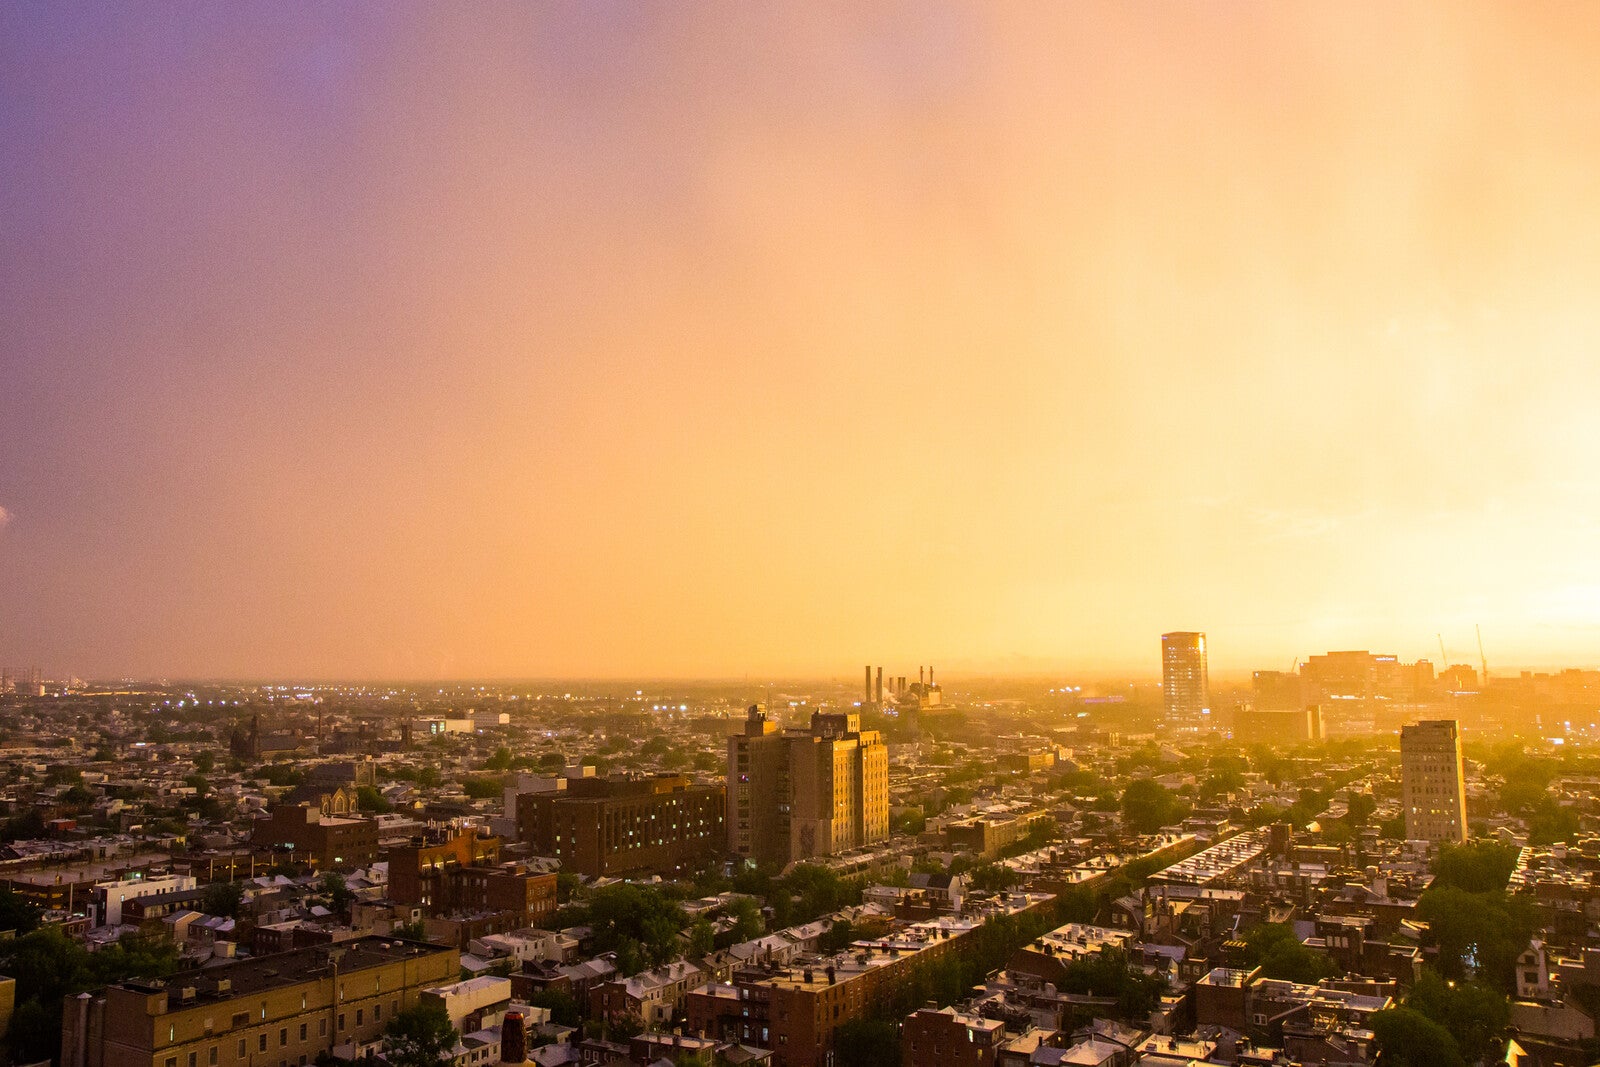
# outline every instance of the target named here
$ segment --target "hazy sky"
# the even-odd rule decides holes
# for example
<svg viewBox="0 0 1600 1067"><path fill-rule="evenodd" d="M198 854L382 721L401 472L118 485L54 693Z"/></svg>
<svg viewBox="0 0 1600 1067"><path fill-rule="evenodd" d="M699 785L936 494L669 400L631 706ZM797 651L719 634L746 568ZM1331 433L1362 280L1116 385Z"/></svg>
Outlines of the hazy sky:
<svg viewBox="0 0 1600 1067"><path fill-rule="evenodd" d="M1208 630L1215 672L1278 666L1325 648L1363 647L1437 659L1436 631L1464 661L1481 621L1492 665L1600 662L1600 21L1588 5L1470 4L635 4L4 4L0 29L0 661L86 675L516 676L857 671L859 663L993 670L1157 670L1161 630Z"/></svg>

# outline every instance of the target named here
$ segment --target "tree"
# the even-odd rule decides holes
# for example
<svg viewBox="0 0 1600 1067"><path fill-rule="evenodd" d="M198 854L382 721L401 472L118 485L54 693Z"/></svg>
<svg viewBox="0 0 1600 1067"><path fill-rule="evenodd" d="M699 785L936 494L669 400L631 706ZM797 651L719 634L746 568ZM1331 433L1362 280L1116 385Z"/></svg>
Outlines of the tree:
<svg viewBox="0 0 1600 1067"><path fill-rule="evenodd" d="M557 904L565 904L569 902L573 893L580 884L579 876L575 873L567 871L558 871L557 876Z"/></svg>
<svg viewBox="0 0 1600 1067"><path fill-rule="evenodd" d="M392 812L393 806L376 787L368 785L357 786L357 803L360 811L378 814Z"/></svg>
<svg viewBox="0 0 1600 1067"><path fill-rule="evenodd" d="M898 1028L892 1021L884 1019L860 1018L847 1021L837 1028L834 1035L835 1061L840 1067L879 1067L884 1064L899 1064L902 1058Z"/></svg>
<svg viewBox="0 0 1600 1067"><path fill-rule="evenodd" d="M76 809L81 809L93 803L95 799L95 793L80 782L74 784L65 791L62 796L62 803Z"/></svg>
<svg viewBox="0 0 1600 1067"><path fill-rule="evenodd" d="M1529 844L1542 845L1574 840L1580 831L1580 818L1573 809L1559 805L1547 796L1537 804L1528 822Z"/></svg>
<svg viewBox="0 0 1600 1067"><path fill-rule="evenodd" d="M6 1037L14 1062L46 1061L55 1058L59 1053L61 1014L59 1002L53 1012L36 997L30 997L17 1004Z"/></svg>
<svg viewBox="0 0 1600 1067"><path fill-rule="evenodd" d="M1246 962L1261 965L1263 977L1310 984L1334 975L1336 966L1330 957L1303 944L1287 924L1263 923L1253 927L1244 934Z"/></svg>
<svg viewBox="0 0 1600 1067"><path fill-rule="evenodd" d="M1438 969L1445 979L1461 980L1476 973L1503 991L1515 990L1515 959L1528 945L1535 925L1528 902L1520 898L1508 897L1505 892L1473 893L1451 886L1427 889L1417 901L1416 916L1428 924L1427 943L1438 946Z"/></svg>
<svg viewBox="0 0 1600 1067"><path fill-rule="evenodd" d="M504 788L504 783L502 779L495 777L469 777L463 779L461 783L463 790L470 799L493 799L501 796Z"/></svg>
<svg viewBox="0 0 1600 1067"><path fill-rule="evenodd" d="M832 955L842 950L854 942L860 936L853 923L847 919L841 919L831 924L830 928L818 938L818 952L824 955Z"/></svg>
<svg viewBox="0 0 1600 1067"><path fill-rule="evenodd" d="M920 808L909 808L897 814L891 814L890 829L891 835L917 835L922 833L926 826L926 817L924 811Z"/></svg>
<svg viewBox="0 0 1600 1067"><path fill-rule="evenodd" d="M683 909L657 888L623 883L595 891L589 898L586 908L597 952L613 951L617 953L618 969L629 975L649 966L658 966L672 959L677 953L677 934L687 923Z"/></svg>
<svg viewBox="0 0 1600 1067"><path fill-rule="evenodd" d="M1360 828L1366 825L1377 808L1377 799L1370 793L1352 791L1349 795L1347 820L1352 827Z"/></svg>
<svg viewBox="0 0 1600 1067"><path fill-rule="evenodd" d="M1396 1067L1464 1067L1464 1061L1454 1039L1446 1029L1415 1010L1405 1006L1377 1012L1370 1018L1370 1024L1385 1062Z"/></svg>
<svg viewBox="0 0 1600 1067"><path fill-rule="evenodd" d="M351 905L355 899L355 893L348 888L344 876L336 871L326 871L323 876L321 887L323 892L328 895L332 910L342 916L347 914Z"/></svg>
<svg viewBox="0 0 1600 1067"><path fill-rule="evenodd" d="M731 933L732 943L741 943L761 936L764 930L764 923L760 908L754 900L747 897L739 897L733 901L728 910L728 916L733 922Z"/></svg>
<svg viewBox="0 0 1600 1067"><path fill-rule="evenodd" d="M1436 888L1454 887L1472 893L1487 893L1504 889L1515 866L1519 849L1512 846L1491 842L1477 842L1470 844L1446 844L1442 846L1433 866L1435 877L1432 886Z"/></svg>
<svg viewBox="0 0 1600 1067"><path fill-rule="evenodd" d="M559 1025L576 1027L581 1023L581 1017L577 1003L570 991L564 988L546 989L535 992L527 1000L529 1006L547 1008L551 1013L551 1021Z"/></svg>
<svg viewBox="0 0 1600 1067"><path fill-rule="evenodd" d="M13 931L18 937L34 931L39 925L41 910L38 906L13 890L10 885L0 886L0 931Z"/></svg>
<svg viewBox="0 0 1600 1067"><path fill-rule="evenodd" d="M424 921L419 919L413 922L397 925L393 927L391 932L393 936L400 939L427 942L428 938Z"/></svg>
<svg viewBox="0 0 1600 1067"><path fill-rule="evenodd" d="M703 917L696 920L688 929L687 955L691 958L699 958L707 955L713 951L715 942L715 929L709 921Z"/></svg>
<svg viewBox="0 0 1600 1067"><path fill-rule="evenodd" d="M1016 872L1000 864L988 863L973 869L968 878L969 885L975 890L995 892L1009 889L1021 880Z"/></svg>
<svg viewBox="0 0 1600 1067"><path fill-rule="evenodd" d="M433 1067L449 1059L449 1053L456 1045L456 1034L445 1006L437 1001L420 1001L415 1005L401 1010L386 1028L384 1041L385 1057L392 1067Z"/></svg>
<svg viewBox="0 0 1600 1067"><path fill-rule="evenodd" d="M1181 817L1183 806L1166 787L1150 779L1138 779L1129 783L1122 794L1121 805L1124 820L1128 828L1138 833L1154 833Z"/></svg>
<svg viewBox="0 0 1600 1067"><path fill-rule="evenodd" d="M1084 995L1114 996L1118 998L1118 1015L1128 1019L1145 1018L1158 1004L1167 984L1164 977L1145 973L1142 968L1135 966L1125 952L1115 949L1106 949L1101 952L1078 958L1067 964L1058 987L1061 992Z"/></svg>
<svg viewBox="0 0 1600 1067"><path fill-rule="evenodd" d="M1474 981L1449 983L1432 968L1426 968L1406 1000L1406 1006L1419 1012L1450 1032L1464 1058L1472 1062L1498 1059L1501 1052L1498 1036L1510 1021L1509 1001L1505 995L1482 983Z"/></svg>
<svg viewBox="0 0 1600 1067"><path fill-rule="evenodd" d="M82 945L63 934L59 927L41 927L14 940L0 942L0 972L16 977L16 1010L9 1035L14 1058L32 1060L58 1058L63 997L134 977L164 977L177 969L177 949L173 943L157 935L133 934L91 955Z"/></svg>
<svg viewBox="0 0 1600 1067"><path fill-rule="evenodd" d="M200 908L207 914L228 918L236 918L243 898L244 888L242 884L234 882L214 882L207 886L203 892Z"/></svg>

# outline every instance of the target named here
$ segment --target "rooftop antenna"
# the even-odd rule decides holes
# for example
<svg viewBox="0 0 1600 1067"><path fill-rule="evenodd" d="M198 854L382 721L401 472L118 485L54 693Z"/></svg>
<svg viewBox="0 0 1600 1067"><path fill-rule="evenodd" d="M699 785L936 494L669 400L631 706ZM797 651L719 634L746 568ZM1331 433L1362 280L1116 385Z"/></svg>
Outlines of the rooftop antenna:
<svg viewBox="0 0 1600 1067"><path fill-rule="evenodd" d="M1486 690L1488 685L1489 674L1481 634L1481 625L1475 623L1475 628L1480 655L1481 672L1480 687Z"/></svg>

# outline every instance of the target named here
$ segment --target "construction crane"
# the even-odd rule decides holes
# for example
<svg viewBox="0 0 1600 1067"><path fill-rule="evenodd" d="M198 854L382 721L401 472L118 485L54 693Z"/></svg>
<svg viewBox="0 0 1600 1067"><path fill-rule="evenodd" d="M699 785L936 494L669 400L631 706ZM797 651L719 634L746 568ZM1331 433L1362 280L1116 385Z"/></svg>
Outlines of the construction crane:
<svg viewBox="0 0 1600 1067"><path fill-rule="evenodd" d="M1475 628L1480 656L1481 673L1480 686L1482 689L1486 690L1488 686L1489 675L1486 657L1482 640L1481 631L1481 625L1475 623Z"/></svg>
<svg viewBox="0 0 1600 1067"><path fill-rule="evenodd" d="M1448 655L1441 634L1435 633L1438 640L1441 653L1441 661L1440 665L1441 671L1449 667Z"/></svg>

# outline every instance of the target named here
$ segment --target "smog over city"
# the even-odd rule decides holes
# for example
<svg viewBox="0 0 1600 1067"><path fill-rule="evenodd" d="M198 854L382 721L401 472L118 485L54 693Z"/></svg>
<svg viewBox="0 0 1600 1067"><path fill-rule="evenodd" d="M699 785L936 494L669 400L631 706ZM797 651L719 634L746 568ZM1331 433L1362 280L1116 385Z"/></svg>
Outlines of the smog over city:
<svg viewBox="0 0 1600 1067"><path fill-rule="evenodd" d="M333 3L0 4L0 1067L496 1067L501 1064L715 1067L1593 1067L1600 1055L1600 563L1600 19L1578 4L1323 3Z"/></svg>

